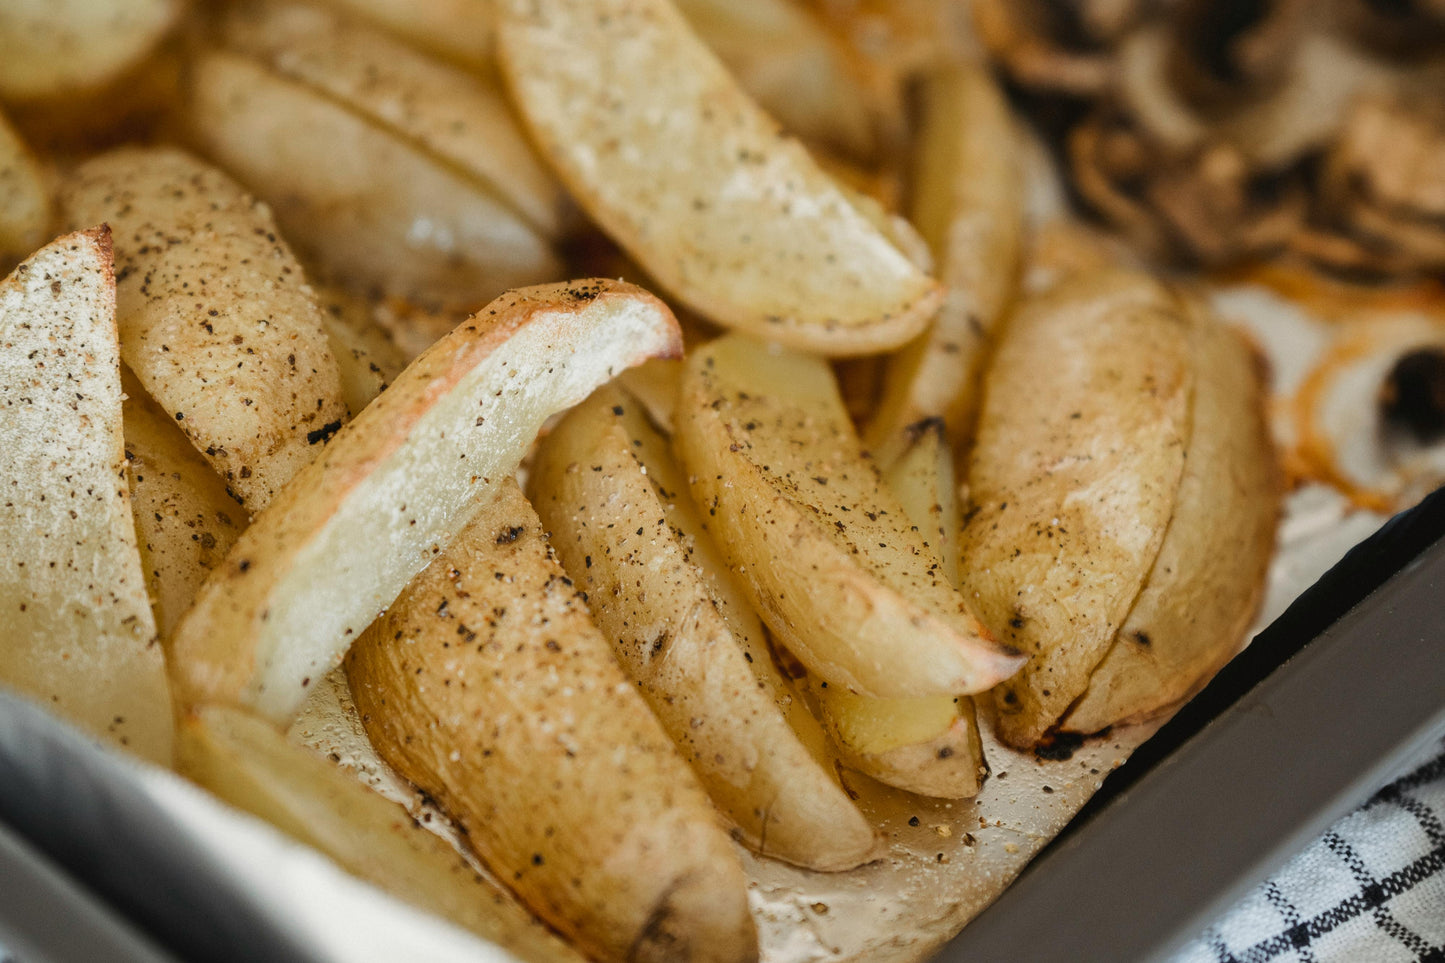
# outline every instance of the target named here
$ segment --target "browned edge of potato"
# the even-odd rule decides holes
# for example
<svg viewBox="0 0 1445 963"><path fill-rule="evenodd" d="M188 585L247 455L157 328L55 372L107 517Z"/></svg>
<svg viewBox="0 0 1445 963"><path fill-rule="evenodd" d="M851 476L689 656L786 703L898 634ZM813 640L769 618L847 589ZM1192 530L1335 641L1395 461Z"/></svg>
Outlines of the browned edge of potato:
<svg viewBox="0 0 1445 963"><path fill-rule="evenodd" d="M513 480L497 485L466 527L363 636L345 661L352 693L374 746L392 766L434 798L455 819L481 857L522 900L587 954L608 961L748 963L758 957L757 941L739 861L701 786L621 669L574 587L548 548L542 525Z"/></svg>
<svg viewBox="0 0 1445 963"><path fill-rule="evenodd" d="M315 682L335 665L352 641L442 549L494 485L511 476L547 417L584 399L592 390L631 364L680 351L680 334L670 311L652 295L622 282L589 280L527 288L505 294L416 359L391 386L352 420L253 523L202 587L195 604L178 625L171 646L178 695L188 703L221 702L249 706L279 725L289 721Z"/></svg>

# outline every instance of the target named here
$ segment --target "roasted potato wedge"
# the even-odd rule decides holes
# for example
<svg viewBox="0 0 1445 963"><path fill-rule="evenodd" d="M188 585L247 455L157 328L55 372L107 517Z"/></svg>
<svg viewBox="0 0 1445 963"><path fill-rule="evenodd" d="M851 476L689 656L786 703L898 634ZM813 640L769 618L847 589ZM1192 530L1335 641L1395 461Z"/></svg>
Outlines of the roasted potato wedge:
<svg viewBox="0 0 1445 963"><path fill-rule="evenodd" d="M583 958L538 921L505 890L470 867L446 841L418 825L403 806L382 797L318 755L292 743L265 720L233 707L209 706L192 709L177 727L177 770L221 799L266 821L288 835L326 854L346 871L423 910L435 914L509 951L522 963L582 963Z"/></svg>
<svg viewBox="0 0 1445 963"><path fill-rule="evenodd" d="M594 617L617 657L719 808L731 818L745 844L760 853L819 870L850 869L878 855L877 835L843 790L823 749L825 736L773 663L762 626L734 584L715 592L713 584L732 579L704 531L666 440L650 425L641 405L619 387L603 386L545 437L530 472L531 497L563 564L584 592Z"/></svg>
<svg viewBox="0 0 1445 963"><path fill-rule="evenodd" d="M922 109L914 169L912 219L928 243L948 293L927 331L890 360L879 405L864 438L881 465L891 464L909 444L908 427L928 418L943 418L956 441L970 431L976 413L978 389L994 329L1013 297L1017 286L1023 215L1023 179L1012 114L999 88L983 65L954 65L931 72L920 86Z"/></svg>
<svg viewBox="0 0 1445 963"><path fill-rule="evenodd" d="M258 511L306 463L346 417L337 366L324 332L321 311L267 209L220 172L173 148L122 148L82 163L60 188L62 219L71 226L108 222L115 234L119 314L123 358L145 388L173 417L249 511Z"/></svg>
<svg viewBox="0 0 1445 963"><path fill-rule="evenodd" d="M458 822L482 858L530 907L592 957L621 961L752 961L758 954L741 867L700 785L614 660L611 646L592 623L582 600L547 546L542 525L512 479L498 484L469 524L363 636L345 662L354 697L373 743L391 765L433 797Z"/></svg>
<svg viewBox="0 0 1445 963"><path fill-rule="evenodd" d="M350 643L446 545L493 486L511 475L547 417L578 402L626 366L680 351L679 328L665 305L642 290L620 282L582 281L509 292L417 358L389 388L350 422L240 538L223 566L212 574L176 630L171 647L179 695L189 704L216 702L249 706L279 725L289 721L315 682L335 665Z"/></svg>
<svg viewBox="0 0 1445 963"><path fill-rule="evenodd" d="M84 92L106 84L143 59L175 24L184 9L183 0L8 0L0 6L0 99L16 101L48 99Z"/></svg>
<svg viewBox="0 0 1445 963"><path fill-rule="evenodd" d="M170 764L173 734L171 701L143 575L125 476L115 290L109 232L104 227L60 237L17 267L0 285L0 489L0 537L7 549L0 561L0 607L6 622L0 652L0 680L96 735L161 765Z"/></svg>
<svg viewBox="0 0 1445 963"><path fill-rule="evenodd" d="M946 695L911 698L879 699L856 694L838 686L818 685L812 690L824 721L846 764L886 784L925 796L963 799L977 794L987 773L972 698ZM924 535L944 576L953 587L958 585L958 538L961 525L952 450L940 420L932 420L915 429L913 443L885 474L884 481L901 503L909 521Z"/></svg>
<svg viewBox="0 0 1445 963"><path fill-rule="evenodd" d="M1090 675L1106 653L1149 577L1174 510L1189 439L1194 376L1190 360L1191 324L1176 296L1146 275L1118 271L1078 276L1023 304L1005 329L988 374L976 443L969 459L967 522L961 540L963 590L1002 639L1030 655L1023 670L995 691L1000 738L1020 748L1037 744L1088 687Z"/></svg>
<svg viewBox="0 0 1445 963"><path fill-rule="evenodd" d="M709 527L774 636L821 680L867 695L886 697L964 694L986 690L1016 670L1022 659L999 645L946 578L923 537L862 450L825 361L732 334L695 350L685 366L676 413L676 440L697 503L707 511Z"/></svg>
<svg viewBox="0 0 1445 963"><path fill-rule="evenodd" d="M254 60L226 51L200 53L192 63L187 117L204 151L270 203L287 237L335 279L363 291L373 291L430 306L476 308L510 287L560 279L564 273L547 239L503 201L439 159L315 89L283 77Z"/></svg>
<svg viewBox="0 0 1445 963"><path fill-rule="evenodd" d="M499 43L503 71L517 106L544 156L597 223L668 290L711 321L829 355L851 355L897 347L920 332L942 297L942 290L879 232L797 142L781 137L775 123L749 99L667 0L505 0Z"/></svg>
<svg viewBox="0 0 1445 963"><path fill-rule="evenodd" d="M1147 717L1186 698L1235 654L1259 606L1280 508L1280 476L1268 433L1260 365L1243 339L1196 302L1190 348L1194 378L1191 428L1185 464L1173 512L1148 579L1112 644L1089 678L1088 687L1060 722L1063 729L1089 733L1123 722Z"/></svg>
<svg viewBox="0 0 1445 963"><path fill-rule="evenodd" d="M228 493L224 481L195 449L174 420L149 397L132 373L122 366L121 383L125 396L123 408L126 470L144 574L161 639L165 644L181 615L189 607L206 576L220 564L246 525L248 514Z"/></svg>
<svg viewBox="0 0 1445 963"><path fill-rule="evenodd" d="M434 60L377 31L316 6L277 3L273 1L234 10L223 22L222 39L226 46L259 61L282 76L336 99L346 108L408 140L454 170L462 172L546 237L554 238L564 230L566 203L561 187L532 149L513 116L501 88L461 69Z"/></svg>
<svg viewBox="0 0 1445 963"><path fill-rule="evenodd" d="M4 115L0 112L0 266L7 266L38 248L44 240L51 223L52 205L48 187L38 162Z"/></svg>

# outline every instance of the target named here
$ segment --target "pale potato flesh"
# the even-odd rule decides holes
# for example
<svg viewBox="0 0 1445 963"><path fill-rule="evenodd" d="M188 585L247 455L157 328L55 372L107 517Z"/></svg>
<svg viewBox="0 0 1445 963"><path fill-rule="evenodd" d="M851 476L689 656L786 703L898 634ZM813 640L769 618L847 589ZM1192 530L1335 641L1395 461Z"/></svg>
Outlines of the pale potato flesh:
<svg viewBox="0 0 1445 963"><path fill-rule="evenodd" d="M174 420L147 395L135 376L123 367L122 376L126 471L143 569L162 644L166 643L180 617L190 605L206 576L219 566L247 523L248 513L227 492L225 483L190 443Z"/></svg>
<svg viewBox="0 0 1445 963"><path fill-rule="evenodd" d="M310 460L346 417L336 364L324 332L321 312L290 249L278 236L268 210L222 173L173 148L122 148L82 163L63 184L58 198L63 220L73 226L109 222L116 251L118 314L123 358L151 396L162 405L250 511L258 511Z"/></svg>
<svg viewBox="0 0 1445 963"><path fill-rule="evenodd" d="M182 0L8 0L0 6L0 100L32 100L49 98L86 91L115 78L146 56L172 27L184 8Z"/></svg>
<svg viewBox="0 0 1445 963"><path fill-rule="evenodd" d="M612 647L590 620L586 607L548 548L542 525L511 478L495 488L467 527L365 634L346 662L353 695L373 743L392 766L429 794L456 820L482 859L534 910L587 954L603 960L690 963L756 960L758 950L741 868L701 786L613 658Z"/></svg>
<svg viewBox="0 0 1445 963"><path fill-rule="evenodd" d="M255 61L223 50L200 54L193 62L187 117L205 151L271 205L287 237L336 279L364 292L374 291L431 306L463 306L472 310L509 288L559 279L565 273L546 238L498 198L438 159L319 92L281 76Z"/></svg>
<svg viewBox="0 0 1445 963"><path fill-rule="evenodd" d="M627 366L680 351L680 336L673 316L655 297L622 282L581 281L508 292L415 360L391 386L352 420L252 524L211 577L178 627L171 644L178 695L188 703L219 702L246 705L280 725L292 719L311 686L333 668L352 641L448 543L490 489L512 474L547 417L576 403Z"/></svg>
<svg viewBox="0 0 1445 963"><path fill-rule="evenodd" d="M976 444L969 459L967 519L961 541L962 585L990 628L1030 657L1023 670L995 690L998 732L1007 743L1024 748L1039 742L1084 691L1147 580L1175 506L1189 437L1192 390L1190 325L1176 297L1149 276L1117 270L1073 278L1021 306L1006 327L988 373Z"/></svg>
<svg viewBox="0 0 1445 963"><path fill-rule="evenodd" d="M1236 653L1259 605L1279 514L1281 481L1265 420L1264 390L1259 364L1244 340L1197 304L1191 346L1195 386L1189 447L1174 511L1147 582L1112 645L1090 677L1088 688L1062 720L1062 728L1087 733L1156 713L1186 698Z"/></svg>
<svg viewBox="0 0 1445 963"><path fill-rule="evenodd" d="M829 355L850 355L897 347L920 332L942 297L942 288L920 271L855 208L800 144L780 135L776 123L752 102L667 0L505 0L499 44L504 73L516 104L543 154L591 217L666 289L713 322Z"/></svg>
<svg viewBox="0 0 1445 963"><path fill-rule="evenodd" d="M946 695L911 698L879 699L851 693L838 686L819 685L813 691L823 719L846 764L882 782L912 792L933 797L962 798L977 795L986 771L972 698ZM924 535L949 584L957 586L960 519L951 446L945 437L941 421L925 422L916 432L912 446L884 474L885 483L901 503L910 522Z"/></svg>
<svg viewBox="0 0 1445 963"><path fill-rule="evenodd" d="M32 252L44 242L51 221L52 206L48 188L38 162L4 115L0 112L0 267L13 263L10 258L20 258Z"/></svg>
<svg viewBox="0 0 1445 963"><path fill-rule="evenodd" d="M583 958L537 920L498 884L476 872L446 841L420 826L404 807L377 794L324 758L291 742L266 721L234 707L208 706L192 710L178 725L177 768L182 774L233 806L265 820L288 835L324 853L347 872L412 905L439 916L507 950L522 963L582 963Z"/></svg>
<svg viewBox="0 0 1445 963"><path fill-rule="evenodd" d="M651 427L637 400L615 386L605 386L567 416L543 441L529 477L532 499L563 564L585 594L599 628L614 647L615 655L696 773L716 805L732 819L744 843L760 853L819 870L849 869L877 855L877 836L836 780L831 761L809 751L825 743L822 731L797 700L773 662L761 626L752 612L726 611L711 590L706 569L728 579L720 559L705 568L702 557L714 554L665 439Z"/></svg>
<svg viewBox="0 0 1445 963"><path fill-rule="evenodd" d="M102 228L61 237L21 264L0 286L0 506L0 605L5 627L0 648L0 681L95 735L151 761L169 766L173 739L172 711L162 654L146 592L126 482L114 284L109 232Z"/></svg>
<svg viewBox="0 0 1445 963"><path fill-rule="evenodd" d="M946 578L927 545L862 450L825 361L732 334L695 350L687 362L679 395L676 440L696 501L706 514L707 524L773 635L821 680L867 695L886 697L969 694L987 689L1016 670L1022 659L997 643Z"/></svg>
<svg viewBox="0 0 1445 963"><path fill-rule="evenodd" d="M496 196L546 237L556 237L564 229L566 202L562 189L528 143L497 84L417 52L384 34L315 6L283 5L272 2L235 10L225 19L221 38L227 47L259 60L279 74L333 97L347 108L396 133L474 180L482 189Z"/></svg>
<svg viewBox="0 0 1445 963"><path fill-rule="evenodd" d="M864 439L883 466L900 456L908 442L908 427L926 418L943 418L953 439L966 437L976 416L981 377L996 326L1014 297L1018 279L1023 213L1022 162L1009 106L984 65L957 65L931 72L920 87L922 109L914 168L912 218L933 252L939 278L948 287L945 300L926 332L890 359L879 409L871 419Z"/></svg>

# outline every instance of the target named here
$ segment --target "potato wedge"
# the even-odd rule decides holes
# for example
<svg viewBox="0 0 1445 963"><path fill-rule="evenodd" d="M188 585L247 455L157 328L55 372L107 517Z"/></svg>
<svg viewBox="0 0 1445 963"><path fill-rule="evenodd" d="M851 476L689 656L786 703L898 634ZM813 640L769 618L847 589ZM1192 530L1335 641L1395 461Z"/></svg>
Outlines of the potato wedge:
<svg viewBox="0 0 1445 963"><path fill-rule="evenodd" d="M161 765L170 764L173 734L171 702L140 561L125 476L114 281L109 231L103 227L61 237L18 266L0 285L0 486L5 492L0 504L0 607L6 623L0 648L0 680L96 735Z"/></svg>
<svg viewBox="0 0 1445 963"><path fill-rule="evenodd" d="M547 546L542 525L510 477L496 486L472 521L360 640L346 662L353 695L373 743L392 766L428 793L457 821L483 860L534 910L589 956L616 961L752 961L758 953L741 867L701 787L619 667L578 594Z"/></svg>
<svg viewBox="0 0 1445 963"><path fill-rule="evenodd" d="M878 120L871 111L868 98L843 46L813 14L786 0L754 0L745 4L723 0L681 0L676 4L694 30L737 79L740 86L791 133L841 151L851 157L872 158L879 146Z"/></svg>
<svg viewBox="0 0 1445 963"><path fill-rule="evenodd" d="M258 511L319 449L346 417L337 367L324 333L321 312L292 253L278 237L268 211L222 173L172 148L122 148L82 163L62 186L58 199L64 221L72 226L109 222L115 237L122 356L145 388L173 417L249 511Z"/></svg>
<svg viewBox="0 0 1445 963"><path fill-rule="evenodd" d="M820 714L845 764L886 784L922 795L946 798L966 798L977 794L987 771L972 698L946 695L911 698L876 699L824 684L812 688ZM915 442L885 474L885 482L904 508L908 520L925 536L946 580L958 587L958 539L961 526L952 451L939 419L923 423L915 432Z"/></svg>
<svg viewBox="0 0 1445 963"><path fill-rule="evenodd" d="M227 47L260 61L276 73L333 98L353 112L398 135L470 178L546 237L553 238L564 231L567 202L560 185L537 156L513 116L501 88L456 67L436 61L379 32L319 7L269 2L236 9L223 21L222 40Z"/></svg>
<svg viewBox="0 0 1445 963"><path fill-rule="evenodd" d="M710 529L773 634L813 673L830 684L879 697L968 694L989 688L1018 668L1021 657L1000 646L942 574L927 545L862 450L825 361L731 334L696 350L686 363L676 412L677 442L697 503L708 511Z"/></svg>
<svg viewBox="0 0 1445 963"><path fill-rule="evenodd" d="M1074 277L1021 306L1004 332L988 374L977 438L968 467L969 507L961 541L964 590L999 636L1031 656L1023 670L995 691L1000 738L1019 748L1037 744L1084 691L1147 580L1175 507L1189 435L1194 380L1189 358L1191 325L1177 299L1159 283L1142 274L1116 271Z"/></svg>
<svg viewBox="0 0 1445 963"><path fill-rule="evenodd" d="M149 397L130 370L122 366L121 383L125 396L123 408L126 471L146 585L163 646L208 574L219 566L247 523L247 513L227 492L225 483L191 444L172 418Z"/></svg>
<svg viewBox="0 0 1445 963"><path fill-rule="evenodd" d="M398 377L406 365L406 359L387 330L374 320L371 302L336 288L314 287L323 311L323 323L339 371L342 395L351 415L358 413Z"/></svg>
<svg viewBox="0 0 1445 963"><path fill-rule="evenodd" d="M547 240L503 202L443 162L319 92L282 77L257 62L227 51L202 52L193 62L187 116L204 151L270 203L287 237L337 279L351 286L431 306L476 308L510 287L560 279L564 273Z"/></svg>
<svg viewBox="0 0 1445 963"><path fill-rule="evenodd" d="M495 70L495 46L496 20L489 3L476 0L326 0L330 5L361 17L424 50L482 73Z"/></svg>
<svg viewBox="0 0 1445 963"><path fill-rule="evenodd" d="M349 644L447 544L492 487L512 474L547 417L580 401L624 367L681 350L677 324L663 303L640 289L619 282L585 281L511 291L432 347L350 423L242 535L223 566L208 579L171 641L178 695L189 704L216 702L249 706L279 725L289 721L315 682L337 663Z"/></svg>
<svg viewBox="0 0 1445 963"><path fill-rule="evenodd" d="M564 567L583 590L596 621L617 657L719 808L732 819L743 842L760 853L814 869L837 870L855 867L879 854L876 832L844 792L823 750L824 735L773 663L762 625L733 585L719 598L711 582L732 579L704 531L666 441L649 423L640 403L621 389L609 384L571 412L542 442L529 479L532 500Z"/></svg>
<svg viewBox="0 0 1445 963"><path fill-rule="evenodd" d="M183 0L8 0L0 6L0 100L35 100L80 93L102 85L141 61L175 24L184 8Z"/></svg>
<svg viewBox="0 0 1445 963"><path fill-rule="evenodd" d="M908 427L926 418L943 418L955 441L971 432L984 364L996 326L1017 289L1023 217L1023 181L1012 112L985 65L954 65L932 72L920 86L922 109L914 172L913 220L928 243L949 292L927 331L890 360L880 405L865 434L865 442L884 467L899 457L909 443Z"/></svg>
<svg viewBox="0 0 1445 963"><path fill-rule="evenodd" d="M10 259L23 257L38 248L45 240L52 216L52 206L49 191L38 162L4 115L0 112L0 267L14 263Z"/></svg>
<svg viewBox="0 0 1445 963"><path fill-rule="evenodd" d="M326 854L347 872L412 905L435 914L503 948L525 963L582 963L583 957L547 929L497 883L477 873L441 838L418 825L404 807L377 794L317 754L293 744L266 721L233 707L209 706L193 709L178 725L177 768L183 775L232 805L265 820L288 835Z"/></svg>
<svg viewBox="0 0 1445 963"><path fill-rule="evenodd" d="M851 355L897 347L920 332L942 297L942 290L876 230L798 143L780 136L774 122L751 101L667 0L506 0L498 39L504 76L535 141L584 209L662 285L710 320L791 345L831 355Z"/></svg>
<svg viewBox="0 0 1445 963"><path fill-rule="evenodd" d="M1149 578L1108 652L1093 671L1087 688L1060 723L1062 729L1091 733L1121 722L1149 716L1186 698L1235 654L1260 603L1280 509L1281 479L1268 432L1260 367L1245 341L1196 302L1191 347L1195 384L1188 451L1175 507Z"/></svg>

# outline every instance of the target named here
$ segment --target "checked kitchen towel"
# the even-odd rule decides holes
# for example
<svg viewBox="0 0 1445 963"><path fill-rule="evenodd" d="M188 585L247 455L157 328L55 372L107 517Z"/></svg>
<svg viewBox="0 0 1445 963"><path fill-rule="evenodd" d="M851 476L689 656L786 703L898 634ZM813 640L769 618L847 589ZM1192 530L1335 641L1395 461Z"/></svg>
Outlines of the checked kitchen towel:
<svg viewBox="0 0 1445 963"><path fill-rule="evenodd" d="M1445 743L1435 747L1435 756L1391 783L1293 859L1281 871L1245 897L1175 958L1174 963L1404 963L1415 961L1445 962Z"/></svg>

